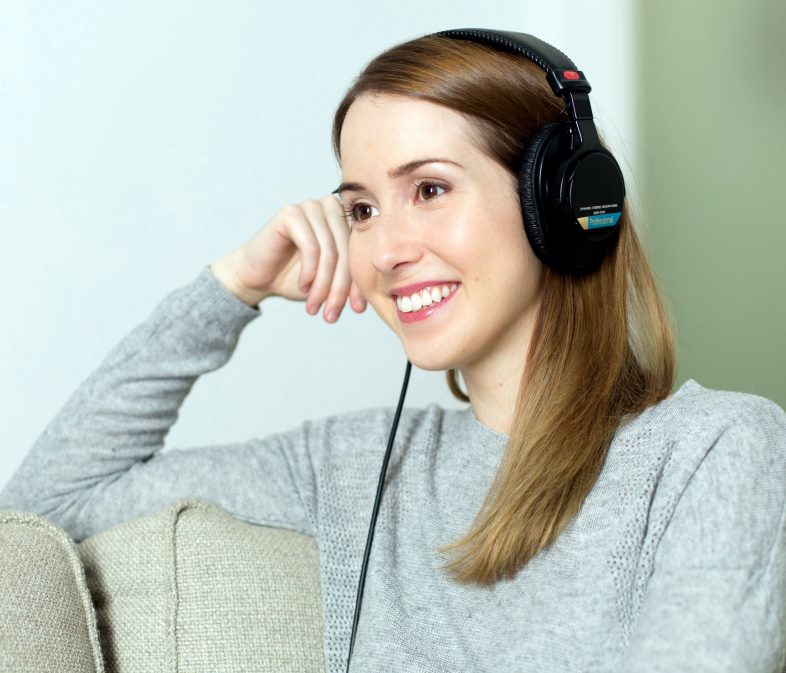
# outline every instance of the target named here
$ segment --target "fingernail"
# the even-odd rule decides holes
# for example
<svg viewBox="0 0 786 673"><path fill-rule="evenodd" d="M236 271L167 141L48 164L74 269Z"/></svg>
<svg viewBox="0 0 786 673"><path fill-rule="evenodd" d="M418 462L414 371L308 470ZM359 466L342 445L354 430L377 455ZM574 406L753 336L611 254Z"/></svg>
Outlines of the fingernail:
<svg viewBox="0 0 786 673"><path fill-rule="evenodd" d="M308 303L306 307L308 313L312 315L314 315L318 310L318 306L314 304L310 303Z"/></svg>
<svg viewBox="0 0 786 673"><path fill-rule="evenodd" d="M327 312L326 317L327 321L332 322L333 322L337 319L338 315L338 311L335 309L331 309Z"/></svg>

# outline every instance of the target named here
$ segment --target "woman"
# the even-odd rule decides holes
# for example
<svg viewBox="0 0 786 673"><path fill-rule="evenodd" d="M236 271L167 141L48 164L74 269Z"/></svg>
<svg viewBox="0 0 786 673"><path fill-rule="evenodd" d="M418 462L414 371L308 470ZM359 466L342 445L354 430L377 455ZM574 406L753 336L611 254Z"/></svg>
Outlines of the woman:
<svg viewBox="0 0 786 673"><path fill-rule="evenodd" d="M125 338L63 407L0 496L0 506L38 511L64 527L77 540L183 497L205 497L245 520L290 528L319 538L328 671L344 671L374 482L393 410L372 409L308 422L291 431L232 445L157 453L195 379L230 359L242 331L270 295L306 302L308 312L336 321L347 299L358 313L368 304L399 337L409 360L421 368L447 371L451 391L470 405L459 412L432 405L402 414L387 475L351 666L356 671L631 671L690 670L781 671L786 653L786 543L784 535L786 416L777 405L756 396L708 390L691 380L669 397L675 369L672 337L647 261L626 212L618 222L619 239L595 268L583 274L558 272L541 262L525 234L516 169L539 126L560 119L563 106L531 61L468 41L429 36L396 46L369 63L335 113L334 144L342 169L340 201L331 195L283 208L249 241L201 271L192 283L169 294L145 322Z"/></svg>

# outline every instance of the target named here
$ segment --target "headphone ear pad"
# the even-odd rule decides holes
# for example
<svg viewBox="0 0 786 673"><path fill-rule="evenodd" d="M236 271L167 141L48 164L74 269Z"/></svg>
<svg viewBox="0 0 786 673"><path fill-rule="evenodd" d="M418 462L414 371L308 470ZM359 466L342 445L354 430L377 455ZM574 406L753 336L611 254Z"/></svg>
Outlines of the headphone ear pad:
<svg viewBox="0 0 786 673"><path fill-rule="evenodd" d="M540 187L537 181L542 180L544 176L537 176L535 166L536 159L544 147L559 134L564 125L558 122L544 125L538 129L525 150L519 170L519 193L525 231L531 246L536 255L545 263L549 265L554 265L554 251L549 250L547 242L549 237L546 231L548 224L540 211L535 194Z"/></svg>

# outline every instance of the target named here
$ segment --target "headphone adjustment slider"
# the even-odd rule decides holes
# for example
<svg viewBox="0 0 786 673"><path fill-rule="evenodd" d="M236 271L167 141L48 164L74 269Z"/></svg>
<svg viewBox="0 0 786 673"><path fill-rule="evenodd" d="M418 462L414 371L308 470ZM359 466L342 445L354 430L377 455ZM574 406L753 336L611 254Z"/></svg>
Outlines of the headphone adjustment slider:
<svg viewBox="0 0 786 673"><path fill-rule="evenodd" d="M547 73L546 79L556 95L563 96L569 93L589 93L591 88L582 71L574 70L558 70L550 69Z"/></svg>

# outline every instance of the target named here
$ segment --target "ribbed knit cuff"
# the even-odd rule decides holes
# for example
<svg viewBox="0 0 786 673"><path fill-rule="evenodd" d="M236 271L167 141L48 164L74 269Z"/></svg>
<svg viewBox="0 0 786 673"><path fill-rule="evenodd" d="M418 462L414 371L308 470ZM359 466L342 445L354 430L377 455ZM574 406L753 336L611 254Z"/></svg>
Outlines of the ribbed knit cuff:
<svg viewBox="0 0 786 673"><path fill-rule="evenodd" d="M244 325L262 314L260 307L251 307L231 293L211 271L208 264L199 273L191 284L184 289L187 295L187 300L193 311L201 317L207 320L234 321Z"/></svg>

